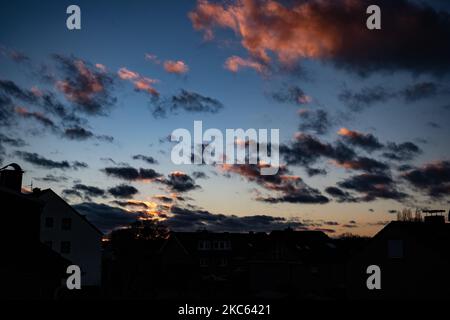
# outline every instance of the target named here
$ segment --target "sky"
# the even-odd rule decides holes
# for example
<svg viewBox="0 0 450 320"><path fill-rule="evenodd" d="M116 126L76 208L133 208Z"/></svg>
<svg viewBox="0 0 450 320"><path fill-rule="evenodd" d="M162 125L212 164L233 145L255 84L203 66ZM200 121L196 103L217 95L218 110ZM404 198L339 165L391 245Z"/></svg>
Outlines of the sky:
<svg viewBox="0 0 450 320"><path fill-rule="evenodd" d="M174 230L249 231L267 231L289 227L301 230L321 230L332 236L349 233L372 236L404 209L448 209L450 190L449 127L450 113L450 6L444 1L375 1L381 10L381 30L368 30L366 9L372 2L364 0L312 0L156 1L131 1L0 1L0 166L16 162L24 169L24 188L51 188L105 232L124 226L137 219L159 219ZM204 129L280 129L280 169L276 176L261 176L258 165L174 165L170 156L173 145L169 138L174 129L183 128L193 132L194 120L202 120ZM81 8L81 30L68 30L66 8L73 3Z"/></svg>

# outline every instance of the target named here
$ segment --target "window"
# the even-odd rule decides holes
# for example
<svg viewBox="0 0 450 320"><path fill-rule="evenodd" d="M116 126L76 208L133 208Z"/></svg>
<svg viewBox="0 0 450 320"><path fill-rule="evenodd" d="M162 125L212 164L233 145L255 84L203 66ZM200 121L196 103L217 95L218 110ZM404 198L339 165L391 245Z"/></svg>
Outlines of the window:
<svg viewBox="0 0 450 320"><path fill-rule="evenodd" d="M403 240L388 240L388 257L391 258L403 258Z"/></svg>
<svg viewBox="0 0 450 320"><path fill-rule="evenodd" d="M54 224L54 220L53 217L46 217L45 220L45 227L48 228L53 228Z"/></svg>
<svg viewBox="0 0 450 320"><path fill-rule="evenodd" d="M50 248L52 248L52 241L45 241L44 244Z"/></svg>
<svg viewBox="0 0 450 320"><path fill-rule="evenodd" d="M62 230L71 230L71 218L64 218L63 217L61 226Z"/></svg>
<svg viewBox="0 0 450 320"><path fill-rule="evenodd" d="M60 252L63 254L70 254L71 250L71 243L68 241L62 241L61 244Z"/></svg>

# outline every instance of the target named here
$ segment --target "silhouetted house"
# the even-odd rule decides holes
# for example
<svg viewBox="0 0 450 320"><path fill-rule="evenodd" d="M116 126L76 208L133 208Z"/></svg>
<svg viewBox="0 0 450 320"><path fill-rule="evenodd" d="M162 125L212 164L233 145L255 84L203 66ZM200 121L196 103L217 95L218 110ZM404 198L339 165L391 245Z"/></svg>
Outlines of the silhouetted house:
<svg viewBox="0 0 450 320"><path fill-rule="evenodd" d="M1 229L0 236L0 247L2 259L0 266L0 272L2 276L2 283L0 287L0 297L9 299L22 298L53 298L64 283L67 267L71 263L44 245L40 241L40 217L44 203L37 199L32 199L21 193L22 170L17 164L11 164L12 170L7 167L0 169L0 206L2 214L0 222Z"/></svg>
<svg viewBox="0 0 450 320"><path fill-rule="evenodd" d="M295 231L289 228L282 231L273 231L267 236L266 240L262 245L248 261L249 266L250 286L263 296L274 297L281 294L298 297L311 298L324 298L334 294L337 289L342 286L343 278L339 276L342 271L338 264L336 247L332 240L324 233L320 231Z"/></svg>
<svg viewBox="0 0 450 320"><path fill-rule="evenodd" d="M105 294L114 299L121 298L152 298L158 295L158 289L156 285L160 278L157 255L165 239L159 238L148 239L136 238L131 229L120 229L114 231L111 236L110 240L103 242L103 256L102 271L103 280L102 287Z"/></svg>
<svg viewBox="0 0 450 320"><path fill-rule="evenodd" d="M101 286L101 267L102 253L101 242L103 234L82 215L72 208L69 204L50 189L42 190L35 189L29 197L40 201L44 204L40 221L41 228L40 233L41 242L60 254L80 267L82 272L82 286Z"/></svg>
<svg viewBox="0 0 450 320"><path fill-rule="evenodd" d="M450 298L450 278L447 273L450 268L450 225L441 218L434 218L425 217L425 222L412 222L396 221L390 223L371 239L366 247L349 261L347 273L348 297L358 299L423 299ZM366 281L369 276L366 272L368 265L378 265L381 270L381 290L368 290Z"/></svg>
<svg viewBox="0 0 450 320"><path fill-rule="evenodd" d="M229 289L238 279L243 280L247 269L247 263L248 257L253 249L251 242L255 240L250 238L250 234L222 233L213 233L205 231L197 232L172 232L160 250L161 275L167 289L174 290L178 296L188 292L200 295L215 296L227 293ZM244 286L245 281L240 284ZM202 292L194 292L199 290Z"/></svg>

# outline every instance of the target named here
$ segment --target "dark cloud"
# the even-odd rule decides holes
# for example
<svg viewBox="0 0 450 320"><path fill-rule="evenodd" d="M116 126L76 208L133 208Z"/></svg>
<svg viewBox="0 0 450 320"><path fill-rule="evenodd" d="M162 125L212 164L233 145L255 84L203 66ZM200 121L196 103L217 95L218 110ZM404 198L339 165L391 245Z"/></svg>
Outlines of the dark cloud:
<svg viewBox="0 0 450 320"><path fill-rule="evenodd" d="M111 143L114 141L114 137L113 136L105 135L96 135L96 139L98 139L100 141Z"/></svg>
<svg viewBox="0 0 450 320"><path fill-rule="evenodd" d="M361 111L375 104L384 103L392 99L401 99L406 103L413 103L425 99L434 97L438 95L448 95L450 92L449 88L440 84L433 82L425 81L408 85L401 89L396 90L387 88L385 86L379 85L371 87L364 87L358 91L354 91L347 88L343 89L341 93L338 96L339 100L343 102L351 110L355 112Z"/></svg>
<svg viewBox="0 0 450 320"><path fill-rule="evenodd" d="M297 220L292 220L281 217L267 216L268 215L241 216L218 214L214 214L208 211L204 210L189 208L183 208L173 205L169 214L163 216L167 217L162 222L165 226L174 231L195 231L201 229L206 229L213 232L268 232L274 230L283 230L288 227L299 230L308 229L308 225L302 223ZM101 230L106 233L118 228L125 226L141 218L148 218L145 212L145 207L141 206L137 203L121 201L114 201L114 203L123 207L135 207L144 209L143 211L137 210L128 210L104 204L100 204L89 202L73 205L74 209L86 216L87 219Z"/></svg>
<svg viewBox="0 0 450 320"><path fill-rule="evenodd" d="M0 133L0 145L3 144L5 144L14 147L23 147L27 145L23 139L19 138L13 138L4 134Z"/></svg>
<svg viewBox="0 0 450 320"><path fill-rule="evenodd" d="M385 102L391 98L392 98L392 94L386 90L383 86L376 86L374 87L370 87L362 88L360 92L354 92L348 89L344 89L338 96L339 100L345 103L352 111L357 112L361 111L366 108L371 106L376 103Z"/></svg>
<svg viewBox="0 0 450 320"><path fill-rule="evenodd" d="M194 171L192 174L192 176L196 179L206 179L210 178L203 172L199 171Z"/></svg>
<svg viewBox="0 0 450 320"><path fill-rule="evenodd" d="M322 157L332 159L340 163L356 158L356 154L355 151L339 141L333 145L329 143L321 141L312 135L300 133L296 135L295 139L292 143L283 145L280 146L280 153L288 164L308 166L315 163L319 159Z"/></svg>
<svg viewBox="0 0 450 320"><path fill-rule="evenodd" d="M342 139L346 142L354 146L357 146L369 152L383 148L383 146L375 136L369 133L363 133L356 131L350 130L345 128L341 128L338 132Z"/></svg>
<svg viewBox="0 0 450 320"><path fill-rule="evenodd" d="M0 46L0 54L1 54L9 58L15 62L18 63L25 63L30 61L32 59L25 54L24 53L14 49L5 47L6 46Z"/></svg>
<svg viewBox="0 0 450 320"><path fill-rule="evenodd" d="M294 141L280 146L280 153L288 165L299 165L305 167L307 172L311 169L311 165L315 164L322 158L330 159L334 165L348 169L369 172L380 172L389 171L390 167L386 164L376 159L369 158L364 156L358 156L354 150L341 141L337 141L333 144L321 141L317 138L311 135L301 133L296 135ZM372 136L363 136L356 139L352 138L347 142L360 145L367 149L380 148L381 146L377 139ZM327 173L322 171L317 173Z"/></svg>
<svg viewBox="0 0 450 320"><path fill-rule="evenodd" d="M329 130L333 124L333 123L329 116L328 112L322 109L314 110L309 110L305 109L300 111L299 115L300 115L301 122L299 128L300 131L311 132L320 135L326 134Z"/></svg>
<svg viewBox="0 0 450 320"><path fill-rule="evenodd" d="M78 168L82 169L87 168L89 167L87 163L78 161L73 161L72 163L72 167L75 169L80 169Z"/></svg>
<svg viewBox="0 0 450 320"><path fill-rule="evenodd" d="M15 155L19 157L23 160L36 166L48 169L63 169L61 170L72 169L87 168L87 164L79 161L75 161L71 163L65 160L61 161L56 161L42 157L36 153L33 153L21 151L15 151Z"/></svg>
<svg viewBox="0 0 450 320"><path fill-rule="evenodd" d="M128 185L123 184L116 186L109 189L108 190L109 193L115 197L118 198L128 199L133 197L134 195L138 193L138 191L135 187Z"/></svg>
<svg viewBox="0 0 450 320"><path fill-rule="evenodd" d="M261 166L254 164L242 164L228 165L228 164L221 167L225 174L237 174L248 181L253 182L265 189L271 192L271 196L258 196L256 200L272 203L284 202L295 203L316 203L321 204L326 203L330 201L317 190L308 186L300 177L292 175L285 166L280 166L276 175L261 175L260 172Z"/></svg>
<svg viewBox="0 0 450 320"><path fill-rule="evenodd" d="M8 97L2 94L0 94L0 107L2 112L0 112L0 124L2 128L10 127L12 125L12 121L14 116L14 107L11 99Z"/></svg>
<svg viewBox="0 0 450 320"><path fill-rule="evenodd" d="M402 174L402 177L421 192L426 193L433 198L441 198L450 195L450 161L437 161L437 162L425 164L423 167L413 169Z"/></svg>
<svg viewBox="0 0 450 320"><path fill-rule="evenodd" d="M173 191L178 192L185 192L200 188L200 186L196 184L194 179L187 174L182 172L177 171L169 174L167 179L162 179L159 181L170 187Z"/></svg>
<svg viewBox="0 0 450 320"><path fill-rule="evenodd" d="M197 6L189 15L195 29L204 32L205 39L212 39L216 28L230 28L251 57L268 65L280 64L285 66L294 65L304 60L315 59L361 75L366 75L373 72L403 70L414 73L447 74L450 70L450 13L429 7L425 2L401 0L380 0L376 3L382 10L382 29L373 31L365 27L366 8L374 3L370 0L352 1L339 0L335 1L263 1L250 0L221 3L205 1L198 1Z"/></svg>
<svg viewBox="0 0 450 320"><path fill-rule="evenodd" d="M82 199L83 198L83 194L79 191L72 189L66 189L62 190L62 195L65 197L77 197Z"/></svg>
<svg viewBox="0 0 450 320"><path fill-rule="evenodd" d="M25 108L21 107L16 107L15 111L18 115L24 118L33 119L45 127L49 128L55 132L59 130L58 126L54 123L54 121L39 112L29 111Z"/></svg>
<svg viewBox="0 0 450 320"><path fill-rule="evenodd" d="M321 193L319 190L303 185L302 187L298 187L291 191L286 191L283 195L276 197L268 196L270 197L262 197L258 198L258 200L270 203L278 203L282 202L293 203L316 204L325 204L329 202L329 199L323 195Z"/></svg>
<svg viewBox="0 0 450 320"><path fill-rule="evenodd" d="M365 157L358 157L354 159L338 162L338 165L347 169L358 170L359 170L371 173L382 172L389 171L390 167L385 163L381 162L377 160Z"/></svg>
<svg viewBox="0 0 450 320"><path fill-rule="evenodd" d="M431 121L427 123L427 127L428 125L430 128L437 129L441 128L441 127L438 123Z"/></svg>
<svg viewBox="0 0 450 320"><path fill-rule="evenodd" d="M327 173L328 172L324 169L316 168L306 167L305 170L309 177L311 177L319 175L326 175Z"/></svg>
<svg viewBox="0 0 450 320"><path fill-rule="evenodd" d="M101 170L109 176L129 181L148 180L153 180L162 177L162 174L159 173L152 169L144 169L142 168L138 169L131 167L107 167Z"/></svg>
<svg viewBox="0 0 450 320"><path fill-rule="evenodd" d="M91 131L85 128L79 126L76 126L72 127L66 128L62 134L62 136L70 140L84 141L86 140L95 138L96 139L103 142L111 143L115 140L112 136L104 135L96 135Z"/></svg>
<svg viewBox="0 0 450 320"><path fill-rule="evenodd" d="M141 160L146 162L150 164L158 164L158 161L151 156L147 156L140 154L136 155L135 154L132 158L135 160Z"/></svg>
<svg viewBox="0 0 450 320"><path fill-rule="evenodd" d="M400 92L403 98L408 102L413 102L424 99L432 97L438 94L439 87L440 86L433 82L422 82L408 86Z"/></svg>
<svg viewBox="0 0 450 320"><path fill-rule="evenodd" d="M145 202L136 201L124 200L114 200L110 202L113 203L122 207L130 207L135 208L148 209L150 208L148 204Z"/></svg>
<svg viewBox="0 0 450 320"><path fill-rule="evenodd" d="M67 182L68 180L68 178L64 176L56 176L52 174L47 174L47 175L43 177L33 178L38 181L49 182L59 183L62 182Z"/></svg>
<svg viewBox="0 0 450 320"><path fill-rule="evenodd" d="M158 195L153 197L154 199L160 201L164 203L171 203L175 200L173 198L163 195Z"/></svg>
<svg viewBox="0 0 450 320"><path fill-rule="evenodd" d="M364 173L364 174L353 176L345 180L338 183L338 186L342 188L352 190L364 194L364 196L358 199L362 201L372 201L378 198L384 199L402 200L408 196L402 192L398 191L394 182L390 176L386 174L380 173L373 174L369 173Z"/></svg>
<svg viewBox="0 0 450 320"><path fill-rule="evenodd" d="M12 81L8 80L0 80L0 92L2 92L7 96L17 99L21 101L31 103L35 103L37 102L37 98L33 93L31 90L24 90L18 86Z"/></svg>
<svg viewBox="0 0 450 320"><path fill-rule="evenodd" d="M48 118L48 115L55 115L66 123L81 123L84 121L73 113L70 113L64 105L55 98L54 94L48 91L44 91L34 87L30 90L22 88L12 81L8 80L0 80L0 92L3 92L3 103L7 102L12 103L12 99L16 99L22 103L26 103L40 108L46 113L41 115Z"/></svg>
<svg viewBox="0 0 450 320"><path fill-rule="evenodd" d="M286 218L262 215L248 216L240 217L232 215L214 214L204 210L194 210L173 206L171 210L171 216L163 223L171 229L177 231L193 231L201 229L206 229L213 232L247 232L251 231L260 232L266 232L274 230L282 230L288 227L295 229L303 229L308 228L299 221L291 220L287 220Z"/></svg>
<svg viewBox="0 0 450 320"><path fill-rule="evenodd" d="M280 145L280 152L283 157L288 164L298 165L302 165L307 166L312 164L318 160L322 156L331 156L334 152L334 148L330 144L322 142L313 136L306 134L298 134L295 139L291 144ZM354 152L349 151L350 155Z"/></svg>
<svg viewBox="0 0 450 320"><path fill-rule="evenodd" d="M336 187L330 186L332 187L327 187L325 190L325 192L332 196L332 197L336 199L337 202L357 202L358 200L348 192Z"/></svg>
<svg viewBox="0 0 450 320"><path fill-rule="evenodd" d="M182 111L198 113L202 112L205 113L216 113L220 111L224 107L222 103L216 99L210 97L204 96L198 93L193 92L182 89L179 94L166 98L159 99L154 102L155 107L152 114L156 117L163 117L170 113L177 113L177 111Z"/></svg>
<svg viewBox="0 0 450 320"><path fill-rule="evenodd" d="M74 104L80 111L90 115L107 115L110 107L115 103L116 98L112 96L111 91L114 82L113 77L106 73L93 67L86 61L73 57L68 57L56 54L52 56L58 65L64 79L56 81L57 88L65 95L66 99Z"/></svg>
<svg viewBox="0 0 450 320"><path fill-rule="evenodd" d="M81 127L72 127L74 128L69 128L65 129L64 134L66 137L72 140L85 140L90 138L94 136L94 135L92 132Z"/></svg>
<svg viewBox="0 0 450 320"><path fill-rule="evenodd" d="M66 107L56 99L53 93L41 90L35 87L30 90L21 88L11 81L5 80L0 80L0 105L4 105L5 110L0 117L0 123L9 126L16 117L19 117L33 120L54 133L66 138L73 140L85 140L91 138L95 138L101 141L109 142L113 142L113 137L104 135L95 135L91 131L81 127L87 124L87 121L79 117L72 111L68 111ZM13 103L12 99L18 100L21 103L28 103L40 111L31 111L23 106L15 107ZM56 121L52 118L56 118Z"/></svg>
<svg viewBox="0 0 450 320"><path fill-rule="evenodd" d="M90 186L82 184L76 184L73 186L73 190L75 190L81 192L86 196L84 197L102 197L105 195L105 191L104 190L94 186Z"/></svg>
<svg viewBox="0 0 450 320"><path fill-rule="evenodd" d="M390 141L386 146L387 152L383 152L383 157L391 160L402 161L408 161L414 159L418 155L422 153L422 150L415 144L411 142L407 142L399 144L394 143Z"/></svg>

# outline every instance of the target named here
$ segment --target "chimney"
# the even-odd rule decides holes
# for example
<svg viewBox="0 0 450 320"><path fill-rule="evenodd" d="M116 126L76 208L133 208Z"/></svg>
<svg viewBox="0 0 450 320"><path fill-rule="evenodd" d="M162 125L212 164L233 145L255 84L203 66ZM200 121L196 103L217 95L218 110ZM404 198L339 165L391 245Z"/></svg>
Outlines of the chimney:
<svg viewBox="0 0 450 320"><path fill-rule="evenodd" d="M15 163L12 163L0 169L0 187L3 187L20 193L21 192L23 171L19 165ZM12 169L8 169L8 167L12 167Z"/></svg>

